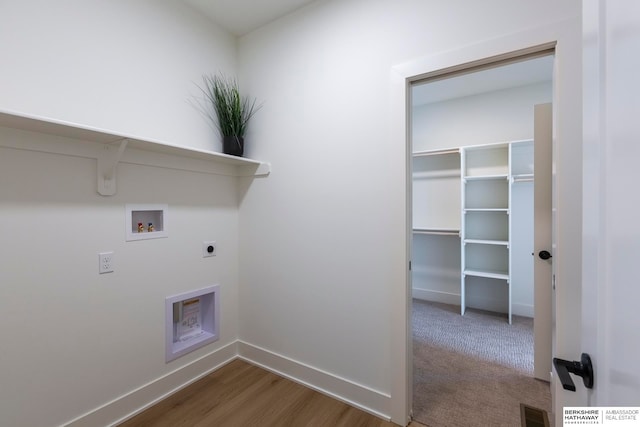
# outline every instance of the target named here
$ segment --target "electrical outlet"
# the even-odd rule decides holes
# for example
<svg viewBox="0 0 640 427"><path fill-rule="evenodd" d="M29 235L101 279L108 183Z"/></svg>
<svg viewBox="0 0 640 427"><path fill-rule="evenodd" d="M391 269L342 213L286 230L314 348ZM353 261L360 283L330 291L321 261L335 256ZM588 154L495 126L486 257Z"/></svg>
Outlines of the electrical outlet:
<svg viewBox="0 0 640 427"><path fill-rule="evenodd" d="M99 274L109 273L114 271L114 252L107 252L99 253Z"/></svg>
<svg viewBox="0 0 640 427"><path fill-rule="evenodd" d="M204 241L203 244L202 249L202 253L203 257L209 257L216 256L217 252L217 248L216 243L215 241Z"/></svg>

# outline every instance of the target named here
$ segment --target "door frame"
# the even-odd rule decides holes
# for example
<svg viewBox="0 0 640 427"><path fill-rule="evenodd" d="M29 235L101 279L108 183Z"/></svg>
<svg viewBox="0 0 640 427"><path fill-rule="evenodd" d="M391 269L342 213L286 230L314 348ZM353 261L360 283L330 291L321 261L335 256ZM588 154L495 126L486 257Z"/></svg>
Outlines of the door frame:
<svg viewBox="0 0 640 427"><path fill-rule="evenodd" d="M392 315L390 360L391 386L389 414L392 421L404 426L410 422L412 399L411 276L410 272L411 252L411 138L409 126L411 83L436 74L446 74L474 66L478 66L555 47L554 85L553 89L554 121L553 154L554 248L555 265L556 283L564 284L556 290L556 311L563 313L555 319L554 347L559 357L570 358L580 350L580 334L574 329L581 326L581 310L574 297L581 294L581 255L582 251L581 226L582 209L581 204L582 180L581 115L581 16L502 37L480 42L459 49L417 59L391 68L391 135L394 141L404 141L405 253L403 271L405 286L399 286L392 291L390 301ZM565 406L585 406L586 393L580 392L569 395L560 391L552 375L554 391L553 408ZM560 411L555 411L556 419Z"/></svg>

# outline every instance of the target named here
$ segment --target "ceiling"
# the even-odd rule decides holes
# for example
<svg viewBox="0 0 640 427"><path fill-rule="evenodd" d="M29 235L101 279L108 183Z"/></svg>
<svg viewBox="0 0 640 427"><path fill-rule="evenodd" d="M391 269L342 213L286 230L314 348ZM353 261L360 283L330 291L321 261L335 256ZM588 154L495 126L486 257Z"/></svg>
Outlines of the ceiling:
<svg viewBox="0 0 640 427"><path fill-rule="evenodd" d="M417 106L457 98L532 84L552 81L554 55L545 56L465 74L424 83L415 83L412 87L412 106Z"/></svg>
<svg viewBox="0 0 640 427"><path fill-rule="evenodd" d="M234 35L241 36L250 32L272 21L290 13L310 3L315 0L181 0L205 14L211 20Z"/></svg>

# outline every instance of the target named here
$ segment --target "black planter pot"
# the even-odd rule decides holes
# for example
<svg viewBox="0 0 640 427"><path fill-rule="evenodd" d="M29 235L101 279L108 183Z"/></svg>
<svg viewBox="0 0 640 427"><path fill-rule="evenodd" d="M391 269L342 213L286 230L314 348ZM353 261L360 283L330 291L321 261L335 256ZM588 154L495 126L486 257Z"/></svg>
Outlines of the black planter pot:
<svg viewBox="0 0 640 427"><path fill-rule="evenodd" d="M244 137L228 136L223 136L223 152L226 154L242 157L244 148Z"/></svg>

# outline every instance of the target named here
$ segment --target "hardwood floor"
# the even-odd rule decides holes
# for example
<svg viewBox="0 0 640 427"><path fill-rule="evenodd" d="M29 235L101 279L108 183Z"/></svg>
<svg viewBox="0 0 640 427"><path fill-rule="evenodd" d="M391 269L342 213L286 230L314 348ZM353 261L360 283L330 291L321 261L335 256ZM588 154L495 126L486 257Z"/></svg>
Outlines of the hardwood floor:
<svg viewBox="0 0 640 427"><path fill-rule="evenodd" d="M125 422L119 427L205 427L284 426L377 427L396 426L370 414L267 371L240 360L236 360L216 371ZM411 427L419 427L421 424L411 423Z"/></svg>

